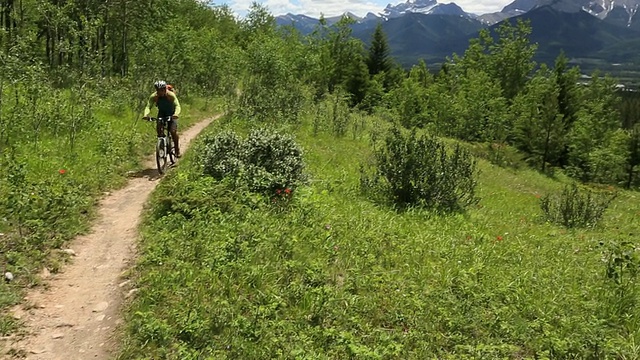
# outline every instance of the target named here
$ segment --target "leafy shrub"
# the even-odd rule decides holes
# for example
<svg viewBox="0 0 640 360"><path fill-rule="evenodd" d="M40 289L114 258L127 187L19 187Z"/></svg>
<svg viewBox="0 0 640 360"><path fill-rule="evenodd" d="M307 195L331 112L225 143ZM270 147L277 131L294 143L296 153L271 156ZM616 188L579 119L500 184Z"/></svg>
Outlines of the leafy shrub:
<svg viewBox="0 0 640 360"><path fill-rule="evenodd" d="M632 241L610 241L599 243L603 248L603 254L602 259L606 267L605 278L609 291L605 291L603 295L605 296L603 303L607 305L602 309L611 317L618 318L633 317L633 311L637 308L638 290L638 276L640 273L640 253L637 246Z"/></svg>
<svg viewBox="0 0 640 360"><path fill-rule="evenodd" d="M605 144L591 151L588 158L588 163L591 170L590 174L594 182L603 183L615 184L626 179L626 167L630 154L629 150L630 136L623 130L621 129L614 132Z"/></svg>
<svg viewBox="0 0 640 360"><path fill-rule="evenodd" d="M602 217L607 208L611 202L616 196L615 194L609 196L603 195L598 195L590 191L580 191L575 183L565 186L560 195L552 196L548 194L541 198L540 203L544 218L548 221L570 228L595 226Z"/></svg>
<svg viewBox="0 0 640 360"><path fill-rule="evenodd" d="M304 165L302 155L302 150L290 136L280 134L266 129L260 130L252 130L244 144L244 154L250 189L257 191L282 189L299 185L304 179Z"/></svg>
<svg viewBox="0 0 640 360"><path fill-rule="evenodd" d="M213 136L208 136L203 139L204 146L200 152L201 162L203 168L203 172L219 180L228 176L232 178L239 178L243 164L241 158L242 148L242 141L234 132L226 131Z"/></svg>
<svg viewBox="0 0 640 360"><path fill-rule="evenodd" d="M448 211L459 209L477 202L475 194L475 189L477 182L474 177L477 173L475 160L468 152L457 144L452 152L447 152L444 144L433 137L422 136L418 137L415 130L408 135L404 135L398 128L394 128L388 134L382 147L374 151L376 172L370 176L363 173L361 179L361 185L364 191L382 193L384 198L390 196L394 203L402 206L411 205L418 205Z"/></svg>
<svg viewBox="0 0 640 360"><path fill-rule="evenodd" d="M205 137L200 157L200 163L204 173L220 180L225 179L231 181L234 186L246 186L250 191L273 195L277 190L292 189L302 184L305 180L303 156L302 150L290 136L281 134L267 129L258 129L251 132L244 141L233 132L224 132L216 135Z"/></svg>

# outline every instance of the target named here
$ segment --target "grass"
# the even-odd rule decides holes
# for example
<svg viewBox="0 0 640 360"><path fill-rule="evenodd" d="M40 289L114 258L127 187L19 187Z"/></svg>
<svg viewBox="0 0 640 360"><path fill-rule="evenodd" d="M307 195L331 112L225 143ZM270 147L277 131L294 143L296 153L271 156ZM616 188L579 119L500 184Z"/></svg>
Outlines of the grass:
<svg viewBox="0 0 640 360"><path fill-rule="evenodd" d="M155 129L151 124L136 120L137 114L130 111L112 112L102 108L97 114L94 123L88 125L78 134L73 149L65 136L44 135L37 143L24 138L0 159L0 193L7 194L0 202L0 269L2 273L11 272L15 279L11 282L0 281L0 336L11 334L19 329L20 323L10 315L8 309L21 301L25 289L39 285L41 281L38 274L45 266L53 273L57 272L67 260L66 254L56 250L66 247L68 241L88 230L94 217L98 201L106 191L124 186L127 180L127 173L141 170L143 157L153 152L155 141ZM215 104L205 108L203 100L196 100L185 105L185 116L181 117L180 125L182 129L218 110Z"/></svg>
<svg viewBox="0 0 640 360"><path fill-rule="evenodd" d="M349 359L411 359L638 358L637 289L634 271L626 270L640 265L628 256L624 282L616 283L606 274L623 252L620 243L633 240L639 230L640 203L636 192L621 191L598 228L569 230L542 221L538 200L543 194L560 191L564 183L528 169L499 168L481 159L478 192L481 202L464 213L441 215L418 209L399 212L372 202L360 194L358 165L367 161L372 153L368 132L384 126L370 117L367 129L338 139L324 131L315 136L309 118L300 127L282 128L294 134L304 149L311 183L297 190L287 206L274 206L261 195L233 190L201 174L193 154L188 154L177 171L170 174L154 193L142 229L139 261L135 270L135 284L140 290L126 311L127 333L119 358L124 359ZM220 121L208 130L216 132L226 128L246 133L246 123Z"/></svg>

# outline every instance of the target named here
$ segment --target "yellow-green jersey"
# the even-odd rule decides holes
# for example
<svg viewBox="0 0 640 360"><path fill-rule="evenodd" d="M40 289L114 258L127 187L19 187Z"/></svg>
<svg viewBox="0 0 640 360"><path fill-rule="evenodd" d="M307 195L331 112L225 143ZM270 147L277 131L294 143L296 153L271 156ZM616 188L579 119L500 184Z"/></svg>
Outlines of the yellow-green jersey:
<svg viewBox="0 0 640 360"><path fill-rule="evenodd" d="M165 96L159 97L155 91L150 96L144 111L144 117L148 116L151 112L151 108L155 105L158 109L158 116L161 117L171 116L175 115L178 116L181 111L181 107L179 101L177 97L174 92L167 91Z"/></svg>

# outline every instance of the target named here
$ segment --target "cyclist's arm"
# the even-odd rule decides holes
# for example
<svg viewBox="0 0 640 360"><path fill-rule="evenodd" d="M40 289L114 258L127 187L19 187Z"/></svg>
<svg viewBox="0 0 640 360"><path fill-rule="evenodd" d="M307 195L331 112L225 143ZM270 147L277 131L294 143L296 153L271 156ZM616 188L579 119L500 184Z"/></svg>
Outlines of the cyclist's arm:
<svg viewBox="0 0 640 360"><path fill-rule="evenodd" d="M174 106L175 104L174 116L179 116L181 111L181 107L178 99L176 95L174 93Z"/></svg>
<svg viewBox="0 0 640 360"><path fill-rule="evenodd" d="M155 102L155 93L153 93L149 98L147 102L146 106L144 110L144 114L143 117L148 117L151 111L151 109Z"/></svg>

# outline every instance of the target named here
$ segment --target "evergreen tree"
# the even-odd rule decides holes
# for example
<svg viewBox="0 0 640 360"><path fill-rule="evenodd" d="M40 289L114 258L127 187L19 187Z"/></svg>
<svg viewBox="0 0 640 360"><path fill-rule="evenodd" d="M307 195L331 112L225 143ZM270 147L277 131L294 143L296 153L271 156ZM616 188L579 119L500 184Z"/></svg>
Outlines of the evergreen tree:
<svg viewBox="0 0 640 360"><path fill-rule="evenodd" d="M559 156L564 148L566 132L564 128L563 117L558 108L558 99L559 89L553 73L543 64L525 88L523 92L514 98L512 109L515 115L515 142L517 147L529 155L532 162L540 167L541 171L546 171L548 164L556 165Z"/></svg>
<svg viewBox="0 0 640 360"><path fill-rule="evenodd" d="M583 100L576 115L576 120L569 133L569 171L571 175L586 181L591 181L597 178L604 179L605 175L597 173L594 161L595 153L603 153L603 149L610 145L619 148L619 142L611 138L620 127L619 98L614 91L614 80L608 77L602 78L598 74L594 74L589 84L585 87ZM609 152L619 153L620 150L610 150Z"/></svg>
<svg viewBox="0 0 640 360"><path fill-rule="evenodd" d="M367 65L369 70L369 74L373 76L382 73L389 73L392 67L392 62L390 56L390 51L385 34L382 28L382 24L378 23L372 37L372 41L367 60Z"/></svg>
<svg viewBox="0 0 640 360"><path fill-rule="evenodd" d="M343 87L351 75L350 72L357 67L352 66L352 62L357 61L362 61L363 46L361 41L355 39L351 36L352 32L351 26L354 22L354 20L344 15L339 22L334 25L334 29L330 30L327 43L329 59L327 59L330 63L328 67L328 72L324 75L329 77L329 91L333 92L336 87Z"/></svg>
<svg viewBox="0 0 640 360"><path fill-rule="evenodd" d="M361 103L366 97L368 90L370 81L365 62L362 56L357 56L350 64L350 74L345 83L345 88L351 95L351 106L355 106Z"/></svg>
<svg viewBox="0 0 640 360"><path fill-rule="evenodd" d="M498 41L489 47L491 55L490 66L490 72L492 76L498 79L501 85L505 98L510 101L522 91L526 85L529 77L535 66L533 59L537 46L530 43L528 37L531 32L531 28L530 24L519 19L515 26L507 22L502 23L497 29Z"/></svg>
<svg viewBox="0 0 640 360"><path fill-rule="evenodd" d="M577 113L580 106L581 97L580 93L580 89L577 83L580 77L580 73L578 67L568 68L568 59L563 52L555 59L555 64L553 69L558 87L558 108L563 117L563 121L566 132L569 132L577 118ZM563 150L558 163L562 166L568 165L568 147Z"/></svg>
<svg viewBox="0 0 640 360"><path fill-rule="evenodd" d="M638 175L640 172L640 95L634 91L620 92L621 101L620 104L620 111L622 126L629 135L629 141L628 146L629 152L629 156L627 160L625 186L629 188L638 183L640 179Z"/></svg>

